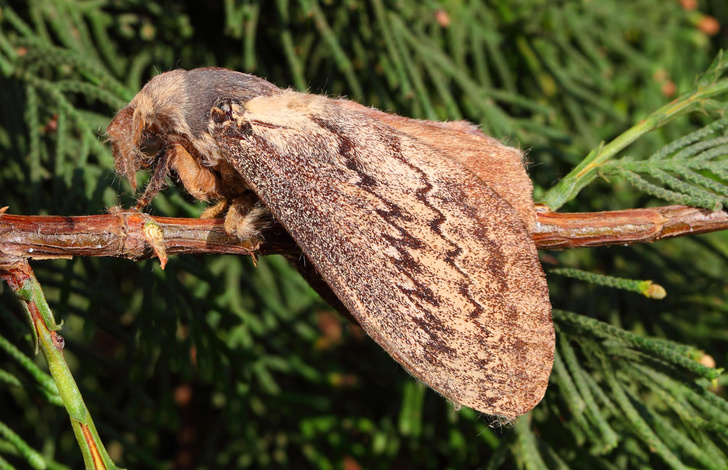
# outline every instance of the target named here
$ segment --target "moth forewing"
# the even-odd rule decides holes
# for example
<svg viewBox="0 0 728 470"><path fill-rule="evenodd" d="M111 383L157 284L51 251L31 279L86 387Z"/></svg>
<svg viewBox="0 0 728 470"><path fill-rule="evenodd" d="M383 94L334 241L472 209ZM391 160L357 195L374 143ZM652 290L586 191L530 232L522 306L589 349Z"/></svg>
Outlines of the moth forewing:
<svg viewBox="0 0 728 470"><path fill-rule="evenodd" d="M240 236L255 236L264 212L247 191L252 190L297 242L315 270L304 270L316 289L348 311L380 345L417 378L454 402L489 414L513 418L532 409L544 397L554 353L554 333L545 278L527 228L534 222L530 184L517 151L505 151L469 124L417 121L384 113L347 101L282 90L260 78L220 69L169 72L154 78L115 119L108 129L119 171L132 178L137 169L151 164L156 173L142 200L158 190L168 171L173 173L196 198L221 201L209 212L214 216L228 208L225 229ZM141 141L162 149L154 164L140 152Z"/></svg>
<svg viewBox="0 0 728 470"><path fill-rule="evenodd" d="M397 131L359 111L342 112L334 101L319 96L313 105L286 106L290 114L279 122L267 111L264 116L239 106L225 119L218 119L211 132L236 169L298 243L310 261L365 330L414 376L455 402L491 414L512 418L530 410L541 400L547 385L553 357L554 338L547 288L534 245L523 222L507 202L465 168L414 137ZM256 110L281 107L279 97L256 98ZM310 95L302 95L311 104Z"/></svg>

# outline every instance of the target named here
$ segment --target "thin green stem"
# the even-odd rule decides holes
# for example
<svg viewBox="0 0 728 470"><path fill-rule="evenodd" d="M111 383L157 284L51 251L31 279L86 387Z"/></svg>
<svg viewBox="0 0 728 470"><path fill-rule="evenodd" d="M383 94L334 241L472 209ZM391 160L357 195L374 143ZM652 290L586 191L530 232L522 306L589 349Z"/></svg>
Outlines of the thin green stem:
<svg viewBox="0 0 728 470"><path fill-rule="evenodd" d="M55 321L54 317L46 301L41 287L27 264L23 266L16 270L3 271L3 275L23 306L37 340L36 346L42 353L48 364L48 367L58 389L59 394L69 415L73 429L79 443L87 469L120 469L112 461L103 445L77 385L65 360L63 349L65 341L57 332L62 328Z"/></svg>
<svg viewBox="0 0 728 470"><path fill-rule="evenodd" d="M601 145L595 149L563 179L546 193L540 202L548 206L551 210L555 211L572 199L586 186L598 176L599 168L609 161L625 148L642 136L654 130L663 126L674 119L697 109L710 98L728 91L728 78L706 85L699 84L695 89L654 112L612 141L606 145Z"/></svg>

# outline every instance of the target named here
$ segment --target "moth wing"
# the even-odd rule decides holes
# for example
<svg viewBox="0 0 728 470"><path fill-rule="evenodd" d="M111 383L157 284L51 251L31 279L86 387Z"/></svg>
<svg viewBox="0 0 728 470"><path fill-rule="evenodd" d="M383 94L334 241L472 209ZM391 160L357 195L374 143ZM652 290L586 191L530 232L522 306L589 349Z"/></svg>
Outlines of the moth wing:
<svg viewBox="0 0 728 470"><path fill-rule="evenodd" d="M292 236L324 279L369 335L418 379L456 403L487 413L512 418L531 410L542 398L548 383L554 352L554 333L546 284L534 244L515 211L504 199L454 159L444 158L437 150L362 113L341 109L332 99L288 92L279 96L256 98L241 105L214 107L210 129L226 157Z"/></svg>
<svg viewBox="0 0 728 470"><path fill-rule="evenodd" d="M339 100L336 102L349 109L366 113L400 132L411 135L416 134L418 140L439 151L443 155L457 160L506 200L526 224L528 230L531 231L536 222L536 214L532 198L533 185L525 170L525 157L520 149L506 146L497 140L484 134L473 124L463 121L438 122L418 120L396 115L365 107L352 101Z"/></svg>

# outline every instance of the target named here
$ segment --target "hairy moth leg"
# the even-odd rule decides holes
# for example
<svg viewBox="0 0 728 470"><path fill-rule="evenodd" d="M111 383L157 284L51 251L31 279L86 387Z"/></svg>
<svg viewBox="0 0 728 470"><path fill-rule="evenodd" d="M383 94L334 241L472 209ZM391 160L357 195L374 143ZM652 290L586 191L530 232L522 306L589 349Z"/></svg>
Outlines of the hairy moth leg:
<svg viewBox="0 0 728 470"><path fill-rule="evenodd" d="M272 222L272 216L267 208L252 191L239 197L232 201L225 217L225 230L228 234L236 236L241 240L251 244L253 246L258 246L264 239L262 233L264 229L269 227Z"/></svg>
<svg viewBox="0 0 728 470"><path fill-rule="evenodd" d="M213 169L205 166L191 155L181 144L174 144L169 150L169 166L176 174L188 192L197 199L205 201L219 199L217 203L204 211L202 218L213 218L225 216L225 232L255 246L263 241L261 232L271 224L271 219L269 211L252 192L248 191L234 198L230 197L230 185L224 185L221 181L223 177ZM242 187L242 183L238 182L237 187Z"/></svg>
<svg viewBox="0 0 728 470"><path fill-rule="evenodd" d="M219 199L223 198L219 178L211 169L204 166L196 159L180 144L173 144L168 151L170 155L170 169L175 171L175 172L185 188L191 195L197 199L205 201Z"/></svg>

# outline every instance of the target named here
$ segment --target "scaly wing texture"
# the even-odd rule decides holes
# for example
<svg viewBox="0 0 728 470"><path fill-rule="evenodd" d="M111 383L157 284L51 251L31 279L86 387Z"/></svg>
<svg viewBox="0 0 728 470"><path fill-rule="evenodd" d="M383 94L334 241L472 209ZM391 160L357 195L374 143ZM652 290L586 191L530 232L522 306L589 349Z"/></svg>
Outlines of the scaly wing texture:
<svg viewBox="0 0 728 470"><path fill-rule="evenodd" d="M531 410L544 395L553 360L554 338L547 287L534 244L512 206L458 162L443 155L413 135L399 132L370 115L365 107L359 110L345 109L325 97L290 92L276 96L255 98L244 103L220 102L213 109L209 129L232 164L294 238L328 284L371 337L414 376L454 402L493 415L512 418Z"/></svg>
<svg viewBox="0 0 728 470"><path fill-rule="evenodd" d="M530 232L537 221L532 197L533 185L525 169L524 155L522 150L504 145L495 139L485 135L473 124L463 121L440 122L416 120L364 107L360 104L345 100L337 100L337 103L350 109L367 112L371 116L398 131L405 134L416 134L418 140L437 150L442 154L460 162L507 201L526 224L527 228Z"/></svg>

